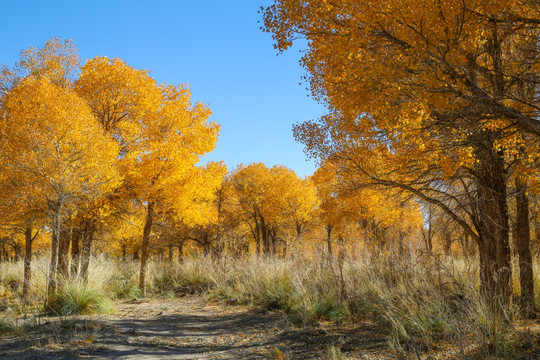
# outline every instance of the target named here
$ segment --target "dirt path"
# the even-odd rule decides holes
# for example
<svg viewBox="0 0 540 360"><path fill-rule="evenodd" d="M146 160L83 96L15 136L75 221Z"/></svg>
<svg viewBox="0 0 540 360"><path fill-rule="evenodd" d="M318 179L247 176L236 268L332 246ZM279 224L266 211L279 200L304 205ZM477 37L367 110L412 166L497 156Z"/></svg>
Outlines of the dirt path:
<svg viewBox="0 0 540 360"><path fill-rule="evenodd" d="M315 328L298 328L290 325L284 315L276 312L261 312L238 306L229 307L207 303L202 297L191 296L173 300L154 300L146 302L119 302L116 315L105 316L75 317L64 319L39 319L35 325L20 331L0 337L0 359L71 359L75 358L158 359L280 359L281 352L285 359L310 359L325 358L329 348L335 346L341 349L345 357L355 359L394 359L386 346L384 331L371 323L363 323L352 326L340 326L333 324L324 324Z"/></svg>

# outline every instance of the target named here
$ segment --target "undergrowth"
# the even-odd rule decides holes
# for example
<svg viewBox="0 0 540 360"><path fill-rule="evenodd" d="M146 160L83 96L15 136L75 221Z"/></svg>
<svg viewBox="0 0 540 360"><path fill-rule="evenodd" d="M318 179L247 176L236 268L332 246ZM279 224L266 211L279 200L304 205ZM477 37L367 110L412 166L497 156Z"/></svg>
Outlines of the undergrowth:
<svg viewBox="0 0 540 360"><path fill-rule="evenodd" d="M314 325L321 321L345 321L370 320L385 328L389 345L398 357L429 352L438 344L448 344L459 358L474 355L480 358L511 358L517 349L526 345L515 326L519 313L513 308L502 314L492 313L477 289L477 268L470 261L424 255L381 254L369 256L359 254L337 257L297 255L293 258L267 258L257 257L233 258L187 257L181 262L158 261L150 264L148 274L149 296L176 297L191 294L205 294L215 300L231 304L241 304L267 309L276 309L285 312L294 325ZM45 311L51 315L63 315L109 313L114 311L113 299L130 299L140 297L138 285L138 264L134 262L109 260L100 257L92 259L89 281L67 280L49 300ZM20 301L20 280L23 267L19 264L4 264L0 278L0 292L4 303L12 309ZM44 272L38 267L47 265L44 259L35 264L33 283L30 296L40 301L44 299L46 284ZM339 348L328 352L328 358L340 358ZM10 331L9 322L3 321L0 325L0 332Z"/></svg>

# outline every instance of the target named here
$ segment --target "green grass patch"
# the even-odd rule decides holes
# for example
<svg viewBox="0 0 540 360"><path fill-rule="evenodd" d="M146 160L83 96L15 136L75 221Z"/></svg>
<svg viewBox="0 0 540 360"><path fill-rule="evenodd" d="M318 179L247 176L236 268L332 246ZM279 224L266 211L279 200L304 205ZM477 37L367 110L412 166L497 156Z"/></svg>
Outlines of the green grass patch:
<svg viewBox="0 0 540 360"><path fill-rule="evenodd" d="M102 314L112 313L116 310L113 301L100 291L96 289L92 289L85 285L78 282L71 282L63 285L61 289L50 297L45 310L47 314L51 315L62 316L79 315Z"/></svg>

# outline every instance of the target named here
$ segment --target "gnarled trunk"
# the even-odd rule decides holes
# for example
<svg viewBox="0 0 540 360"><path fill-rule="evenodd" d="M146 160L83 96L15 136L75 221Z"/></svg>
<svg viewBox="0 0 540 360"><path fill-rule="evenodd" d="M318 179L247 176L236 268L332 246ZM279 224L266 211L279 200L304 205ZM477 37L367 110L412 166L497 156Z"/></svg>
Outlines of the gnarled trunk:
<svg viewBox="0 0 540 360"><path fill-rule="evenodd" d="M508 308L511 303L512 287L512 276L509 240L509 222L507 202L507 189L505 164L503 155L491 146L487 146L477 153L479 178L478 183L477 228L479 235L480 270L481 290L493 310L497 312Z"/></svg>

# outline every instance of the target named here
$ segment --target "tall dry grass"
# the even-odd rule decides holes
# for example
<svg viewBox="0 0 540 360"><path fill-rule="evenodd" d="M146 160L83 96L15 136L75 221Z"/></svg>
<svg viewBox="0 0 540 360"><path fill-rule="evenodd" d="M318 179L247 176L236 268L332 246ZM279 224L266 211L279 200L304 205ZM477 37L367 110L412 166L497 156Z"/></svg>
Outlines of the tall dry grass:
<svg viewBox="0 0 540 360"><path fill-rule="evenodd" d="M473 260L435 257L428 255L350 253L346 255L330 258L322 254L296 254L287 258L261 258L254 256L243 258L188 257L182 262L154 262L150 264L148 282L149 293L153 296L175 297L187 294L202 293L213 299L231 304L243 304L269 309L278 309L287 313L292 323L302 325L313 325L322 320L339 321L362 319L376 322L387 329L388 343L399 356L432 350L434 344L447 344L456 353L464 356L474 350L480 356L511 357L515 349L523 343L514 325L518 318L516 308L504 313L493 314L478 291L478 270ZM96 257L92 259L88 282L84 283L77 280L67 281L56 296L58 303L50 312L62 315L114 311L110 299L131 298L141 296L138 287L138 263ZM45 296L47 259L40 259L33 264L32 302L19 296L22 285L22 263L2 264L0 275L0 309L21 312L32 310L27 304L42 304ZM9 323L4 320L0 328L10 329ZM540 289L537 278L536 288Z"/></svg>

